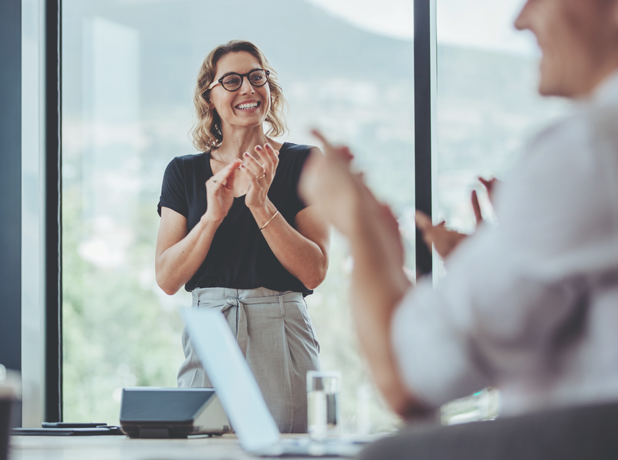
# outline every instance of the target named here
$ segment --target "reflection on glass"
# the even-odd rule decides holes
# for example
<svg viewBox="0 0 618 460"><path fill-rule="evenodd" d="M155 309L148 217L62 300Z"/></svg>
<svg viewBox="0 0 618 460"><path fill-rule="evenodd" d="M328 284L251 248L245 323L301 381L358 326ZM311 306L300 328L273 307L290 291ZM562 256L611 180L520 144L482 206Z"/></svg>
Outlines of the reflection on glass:
<svg viewBox="0 0 618 460"><path fill-rule="evenodd" d="M183 359L180 337L182 326L173 309L191 304L190 296L183 291L170 298L157 287L154 276L154 246L159 220L156 210L164 168L173 157L193 152L188 132L192 124L194 79L207 52L215 46L235 38L251 40L263 49L278 74L289 105L290 141L313 144L309 129L318 126L327 134L352 146L359 166L380 196L392 202L401 220L408 250L408 262L413 269L414 226L413 113L413 45L409 38L397 39L383 33L389 13L376 4L368 7L365 24L373 11L380 14L380 26L371 30L347 22L344 12L358 13L352 1L333 16L316 1L287 0L237 1L232 15L228 2L204 0L64 0L63 5L63 249L64 419L71 421L102 421L118 424L121 387L137 385L175 386L176 373ZM321 347L322 368L342 370L340 409L342 432L368 432L390 429L397 420L385 409L369 379L357 349L349 313L347 287L351 264L346 245L338 235L333 236L328 278L307 300ZM402 17L391 17L400 25Z"/></svg>
<svg viewBox="0 0 618 460"><path fill-rule="evenodd" d="M437 0L438 72L437 126L438 152L433 165L438 182L434 188L434 214L437 221L445 220L449 226L461 232L470 233L474 231L475 220L470 200L470 192L477 188L486 219L495 221L487 196L477 178L501 177L515 161L523 150L527 141L540 129L565 111L565 102L543 98L537 94L538 54L536 46L525 33L516 32L512 25L516 16L523 5L523 0ZM485 390L471 397L458 400L443 408L443 423L450 423L495 418L498 408L498 396L495 390ZM436 271L442 276L445 272L444 266L437 264Z"/></svg>

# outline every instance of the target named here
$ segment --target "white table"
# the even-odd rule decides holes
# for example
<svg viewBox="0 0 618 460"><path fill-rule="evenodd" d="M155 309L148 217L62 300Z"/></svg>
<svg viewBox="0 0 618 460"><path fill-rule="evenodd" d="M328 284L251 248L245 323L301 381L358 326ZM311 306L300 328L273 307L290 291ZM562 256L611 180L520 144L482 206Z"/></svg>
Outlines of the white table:
<svg viewBox="0 0 618 460"><path fill-rule="evenodd" d="M221 437L200 437L185 439L131 439L124 436L15 436L11 437L9 460L165 460L184 460L239 459L254 458L242 452L235 435L226 435Z"/></svg>

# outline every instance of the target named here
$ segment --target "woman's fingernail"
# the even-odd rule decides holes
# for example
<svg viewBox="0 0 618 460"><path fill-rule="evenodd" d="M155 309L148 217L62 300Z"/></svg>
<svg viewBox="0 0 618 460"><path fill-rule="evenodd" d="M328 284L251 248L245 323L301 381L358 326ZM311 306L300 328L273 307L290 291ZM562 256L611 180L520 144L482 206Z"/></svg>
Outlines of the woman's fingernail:
<svg viewBox="0 0 618 460"><path fill-rule="evenodd" d="M243 156L248 157L249 155L246 151L243 155Z"/></svg>
<svg viewBox="0 0 618 460"><path fill-rule="evenodd" d="M258 145L256 146L256 150L261 151L262 149L262 147Z"/></svg>
<svg viewBox="0 0 618 460"><path fill-rule="evenodd" d="M269 147L267 148L272 148L270 144L268 143L265 144L265 146Z"/></svg>
<svg viewBox="0 0 618 460"><path fill-rule="evenodd" d="M244 164L243 163L240 167L244 169L245 168L246 168Z"/></svg>

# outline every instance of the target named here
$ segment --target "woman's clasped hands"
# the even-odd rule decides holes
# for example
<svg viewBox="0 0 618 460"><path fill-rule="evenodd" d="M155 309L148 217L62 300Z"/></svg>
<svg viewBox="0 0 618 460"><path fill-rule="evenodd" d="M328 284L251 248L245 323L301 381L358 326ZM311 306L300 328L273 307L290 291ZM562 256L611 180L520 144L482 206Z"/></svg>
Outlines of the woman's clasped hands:
<svg viewBox="0 0 618 460"><path fill-rule="evenodd" d="M267 195L273 180L279 160L278 156L279 152L272 147L268 142L262 147L258 145L254 148L255 156L247 152L243 154L243 163L240 168L247 172L250 183L245 199L246 206L251 210L258 209L266 206L268 199Z"/></svg>
<svg viewBox="0 0 618 460"><path fill-rule="evenodd" d="M245 204L251 210L265 207L268 202L268 193L277 169L279 152L268 143L263 146L257 145L254 149L254 155L246 151L243 155L243 160L235 159L207 180L206 187L208 206L203 218L209 221L220 223L227 215L233 203L236 193L235 184L246 183L239 177L238 172L242 171L246 174L245 179L248 183L248 187L245 198Z"/></svg>
<svg viewBox="0 0 618 460"><path fill-rule="evenodd" d="M235 159L219 171L206 181L207 204L208 202L207 210L202 219L219 223L226 217L233 203L234 197L234 189L233 184L235 173L242 164L242 160Z"/></svg>

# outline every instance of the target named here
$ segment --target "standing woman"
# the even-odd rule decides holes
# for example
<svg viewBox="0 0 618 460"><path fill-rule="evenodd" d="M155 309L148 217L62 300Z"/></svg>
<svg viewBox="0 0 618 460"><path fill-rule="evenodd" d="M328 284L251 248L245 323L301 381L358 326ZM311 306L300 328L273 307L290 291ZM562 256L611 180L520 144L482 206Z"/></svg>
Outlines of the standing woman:
<svg viewBox="0 0 618 460"><path fill-rule="evenodd" d="M307 432L306 371L319 369L319 348L304 300L324 279L328 264L329 227L313 207L306 207L297 194L298 181L305 161L315 147L273 141L268 135L277 136L286 131L282 111L285 101L275 73L260 50L247 41L232 41L214 49L205 59L199 73L194 101L198 119L192 132L195 146L202 153L174 158L165 171L159 207L161 219L156 248L156 277L158 285L168 294L173 295L183 286L192 293L194 308L217 308L223 312L256 379L281 432ZM184 361L178 373L178 386L183 387L211 387L185 330L183 334Z"/></svg>

